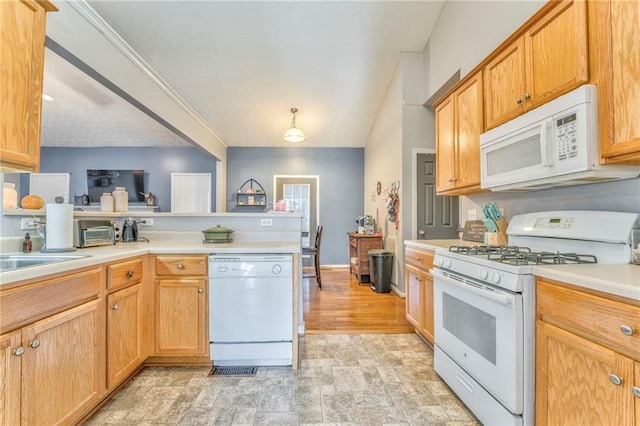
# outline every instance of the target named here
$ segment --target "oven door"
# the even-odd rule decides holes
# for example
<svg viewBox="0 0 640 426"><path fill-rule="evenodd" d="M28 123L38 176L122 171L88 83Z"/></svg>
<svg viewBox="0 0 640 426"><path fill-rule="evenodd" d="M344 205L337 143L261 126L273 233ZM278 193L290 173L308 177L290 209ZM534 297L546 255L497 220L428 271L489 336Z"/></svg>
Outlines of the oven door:
<svg viewBox="0 0 640 426"><path fill-rule="evenodd" d="M508 291L440 269L436 268L431 270L434 280L435 344L507 408L514 414L523 414L523 341L523 310L522 295Z"/></svg>

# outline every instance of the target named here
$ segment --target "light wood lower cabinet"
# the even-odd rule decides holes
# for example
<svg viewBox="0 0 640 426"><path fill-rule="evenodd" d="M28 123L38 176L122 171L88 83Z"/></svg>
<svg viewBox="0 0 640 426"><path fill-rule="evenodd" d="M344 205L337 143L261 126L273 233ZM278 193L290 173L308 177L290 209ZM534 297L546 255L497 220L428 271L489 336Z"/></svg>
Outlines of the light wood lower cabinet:
<svg viewBox="0 0 640 426"><path fill-rule="evenodd" d="M104 305L100 296L102 274L99 268L75 271L67 275L17 286L9 285L0 290L0 330L4 333L0 338L0 418L5 425L60 424L74 424L99 403L105 392L104 366L105 362L105 336Z"/></svg>
<svg viewBox="0 0 640 426"><path fill-rule="evenodd" d="M433 278L428 270L433 266L433 252L407 248L405 252L405 257L406 263L405 268L406 272L405 276L406 282L406 316L408 321L413 324L417 332L433 345L434 343L434 313Z"/></svg>
<svg viewBox="0 0 640 426"><path fill-rule="evenodd" d="M148 329L149 322L146 315L148 304L145 295L146 282L144 280L143 258L139 257L118 262L107 266L107 277L106 288L108 293L106 297L107 361L106 371L107 381L107 388L111 389L120 384L134 372L144 361L147 355L147 339L144 331Z"/></svg>
<svg viewBox="0 0 640 426"><path fill-rule="evenodd" d="M162 356L209 356L209 344L207 320L208 293L207 264L208 260L207 256L157 256L155 260L156 277L155 282L155 340L155 355Z"/></svg>
<svg viewBox="0 0 640 426"><path fill-rule="evenodd" d="M110 389L123 381L144 362L143 340L143 320L144 316L142 294L142 284L136 284L108 295L107 300L107 387Z"/></svg>
<svg viewBox="0 0 640 426"><path fill-rule="evenodd" d="M21 359L24 349L21 345L22 340L20 330L16 332L0 335L0 426L20 425L21 377Z"/></svg>
<svg viewBox="0 0 640 426"><path fill-rule="evenodd" d="M613 300L563 286L563 284L539 279L537 283L536 358L536 425L640 425L640 396L634 394L634 386L640 388L640 309L637 302Z"/></svg>
<svg viewBox="0 0 640 426"><path fill-rule="evenodd" d="M73 424L98 403L104 388L104 351L103 336L104 324L100 300L94 300L36 322L16 332L0 337L2 352L2 371L7 380L2 380L2 401L5 409L0 411L5 425Z"/></svg>

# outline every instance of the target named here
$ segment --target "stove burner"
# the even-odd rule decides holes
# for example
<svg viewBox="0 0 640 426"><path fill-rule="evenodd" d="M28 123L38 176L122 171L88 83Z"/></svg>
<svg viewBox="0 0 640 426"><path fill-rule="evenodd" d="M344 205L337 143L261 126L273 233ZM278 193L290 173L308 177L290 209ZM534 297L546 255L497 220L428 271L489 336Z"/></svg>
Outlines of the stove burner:
<svg viewBox="0 0 640 426"><path fill-rule="evenodd" d="M519 253L493 254L488 254L488 260L491 260L514 265L547 264L580 264L597 263L597 258L592 255L586 255L571 253L566 253L536 252L531 253Z"/></svg>

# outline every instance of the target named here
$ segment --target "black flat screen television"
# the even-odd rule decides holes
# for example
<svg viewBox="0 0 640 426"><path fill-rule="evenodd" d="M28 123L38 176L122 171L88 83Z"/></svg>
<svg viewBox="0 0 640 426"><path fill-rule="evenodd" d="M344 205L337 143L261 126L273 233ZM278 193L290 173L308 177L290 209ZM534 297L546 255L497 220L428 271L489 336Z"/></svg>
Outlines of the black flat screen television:
<svg viewBox="0 0 640 426"><path fill-rule="evenodd" d="M145 202L145 197L140 193L148 192L145 174L144 170L109 170L87 169L87 176L88 195L91 203L99 203L103 193L111 193L117 187L124 187L128 194L128 202Z"/></svg>

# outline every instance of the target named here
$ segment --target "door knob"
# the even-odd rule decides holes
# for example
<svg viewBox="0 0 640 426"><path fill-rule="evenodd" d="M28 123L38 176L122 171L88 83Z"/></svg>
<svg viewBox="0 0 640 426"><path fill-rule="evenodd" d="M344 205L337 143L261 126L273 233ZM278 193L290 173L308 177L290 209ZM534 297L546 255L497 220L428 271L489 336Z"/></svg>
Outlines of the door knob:
<svg viewBox="0 0 640 426"><path fill-rule="evenodd" d="M623 383L623 379L619 376L615 374L611 373L609 376L610 381L615 385L619 386L620 385Z"/></svg>
<svg viewBox="0 0 640 426"><path fill-rule="evenodd" d="M427 233L423 230L421 230L417 233L421 236L423 236Z"/></svg>
<svg viewBox="0 0 640 426"><path fill-rule="evenodd" d="M517 104L521 104L523 102L522 98L518 97L517 99L516 97L515 103Z"/></svg>
<svg viewBox="0 0 640 426"><path fill-rule="evenodd" d="M179 262L176 266L178 270L182 270L183 269L183 265L180 263Z"/></svg>

